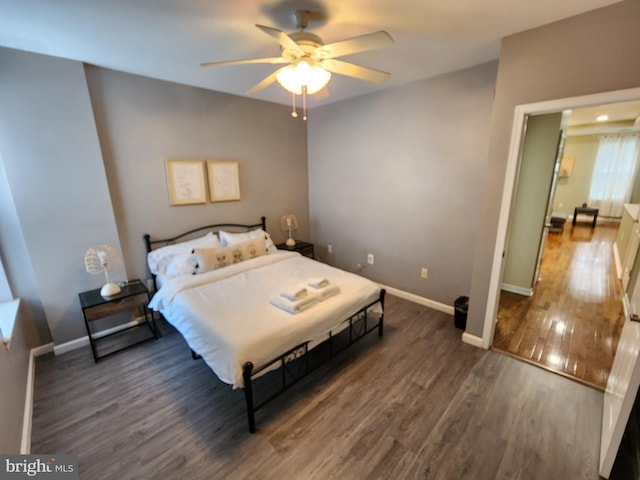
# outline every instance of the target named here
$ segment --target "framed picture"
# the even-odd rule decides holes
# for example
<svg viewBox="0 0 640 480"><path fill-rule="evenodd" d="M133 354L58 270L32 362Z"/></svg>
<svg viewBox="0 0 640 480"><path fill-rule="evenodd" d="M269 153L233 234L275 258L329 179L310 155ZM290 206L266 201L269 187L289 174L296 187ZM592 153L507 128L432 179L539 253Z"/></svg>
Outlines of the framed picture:
<svg viewBox="0 0 640 480"><path fill-rule="evenodd" d="M229 201L240 200L240 190L238 166L238 162L230 160L207 160L207 166L210 198L211 202Z"/></svg>
<svg viewBox="0 0 640 480"><path fill-rule="evenodd" d="M561 161L559 172L559 178L567 178L571 176L572 172L574 166L575 158L571 157L563 157Z"/></svg>
<svg viewBox="0 0 640 480"><path fill-rule="evenodd" d="M205 173L205 163L201 160L166 159L165 163L170 205L180 205L203 204L207 202L206 178Z"/></svg>

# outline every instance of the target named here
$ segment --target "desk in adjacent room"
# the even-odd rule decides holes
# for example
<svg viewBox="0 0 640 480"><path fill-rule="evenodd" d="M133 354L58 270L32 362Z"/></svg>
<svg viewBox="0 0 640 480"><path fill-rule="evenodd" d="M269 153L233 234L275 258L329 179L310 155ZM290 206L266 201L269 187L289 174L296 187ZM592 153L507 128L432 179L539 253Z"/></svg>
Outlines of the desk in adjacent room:
<svg viewBox="0 0 640 480"><path fill-rule="evenodd" d="M588 215L593 217L592 224L591 228L595 228L599 210L598 208L594 208L584 206L580 207L575 207L573 216L572 225L575 226L576 224L576 219L578 214Z"/></svg>

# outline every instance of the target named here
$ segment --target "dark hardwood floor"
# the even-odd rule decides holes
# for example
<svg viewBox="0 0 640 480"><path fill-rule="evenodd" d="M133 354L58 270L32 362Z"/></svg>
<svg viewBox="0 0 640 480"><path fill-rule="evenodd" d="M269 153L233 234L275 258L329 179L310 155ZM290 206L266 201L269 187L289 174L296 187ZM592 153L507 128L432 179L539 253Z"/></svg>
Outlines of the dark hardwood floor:
<svg viewBox="0 0 640 480"><path fill-rule="evenodd" d="M600 223L592 230L588 224L579 224L574 227L568 222L562 234L549 233L541 267L541 279L536 286L533 296L528 297L507 292L501 292L493 349L510 354L534 364L603 390L607 381L624 321L621 281L616 276L613 249L619 223Z"/></svg>
<svg viewBox="0 0 640 480"><path fill-rule="evenodd" d="M32 441L32 453L78 454L80 479L380 479L598 479L597 469L603 394L597 390L505 356L464 344L451 316L388 295L385 336L380 340L374 333L308 377L257 414L257 434L248 434L242 393L222 384L202 361L193 361L182 338L164 325L166 336L120 353L94 364L88 347L61 355L37 358Z"/></svg>

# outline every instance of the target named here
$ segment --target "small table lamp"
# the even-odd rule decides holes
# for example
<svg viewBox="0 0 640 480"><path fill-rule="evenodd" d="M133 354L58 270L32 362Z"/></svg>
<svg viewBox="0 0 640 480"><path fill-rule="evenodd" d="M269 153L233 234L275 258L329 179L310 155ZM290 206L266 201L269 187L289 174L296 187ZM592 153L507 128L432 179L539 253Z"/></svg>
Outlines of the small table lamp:
<svg viewBox="0 0 640 480"><path fill-rule="evenodd" d="M294 238L292 236L292 231L296 230L298 227L296 216L292 214L288 214L281 217L281 229L288 231L288 238L285 243L289 247L294 247L296 243Z"/></svg>
<svg viewBox="0 0 640 480"><path fill-rule="evenodd" d="M112 268L121 264L121 261L116 251L112 247L105 245L89 248L85 254L85 265L87 273L96 274L105 273L107 283L102 287L100 292L103 297L108 297L120 293L121 289L117 284L110 282L108 271Z"/></svg>

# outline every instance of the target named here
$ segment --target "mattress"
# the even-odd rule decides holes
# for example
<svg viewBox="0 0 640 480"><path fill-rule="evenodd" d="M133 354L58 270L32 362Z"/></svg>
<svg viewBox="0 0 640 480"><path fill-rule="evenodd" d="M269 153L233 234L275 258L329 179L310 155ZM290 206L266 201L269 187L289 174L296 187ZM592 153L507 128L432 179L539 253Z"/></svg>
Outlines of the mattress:
<svg viewBox="0 0 640 480"><path fill-rule="evenodd" d="M187 275L166 280L148 306L161 313L182 335L191 349L198 353L221 380L236 387L243 387L242 367L245 362L252 362L258 369L289 349L305 342L318 342L327 338L328 332L339 328L343 321L365 306L376 302L380 294L380 286L365 278L302 256L296 252L279 251L198 275ZM327 278L331 284L339 286L339 293L318 303L303 311L293 314L272 305L269 301L291 286L305 284L310 278ZM381 313L381 308L377 305L375 310Z"/></svg>

